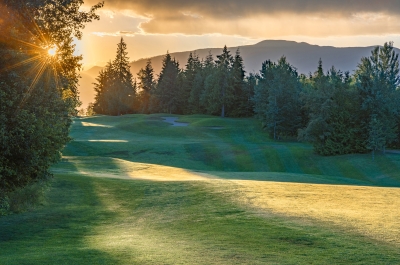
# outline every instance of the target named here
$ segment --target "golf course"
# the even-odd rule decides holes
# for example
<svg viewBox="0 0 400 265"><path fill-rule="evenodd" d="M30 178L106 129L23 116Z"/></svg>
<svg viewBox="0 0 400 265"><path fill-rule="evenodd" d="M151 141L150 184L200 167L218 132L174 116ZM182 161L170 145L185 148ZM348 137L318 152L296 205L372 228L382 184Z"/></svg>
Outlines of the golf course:
<svg viewBox="0 0 400 265"><path fill-rule="evenodd" d="M134 114L118 116L98 116L74 118L70 133L72 139L62 152L62 160L51 168L54 176L42 204L28 212L0 217L0 264L400 264L400 155L391 149L385 154L377 153L373 161L371 154L357 154L337 156L320 156L314 153L312 144L294 141L273 141L261 127L260 121L252 118L221 118L207 115Z"/></svg>

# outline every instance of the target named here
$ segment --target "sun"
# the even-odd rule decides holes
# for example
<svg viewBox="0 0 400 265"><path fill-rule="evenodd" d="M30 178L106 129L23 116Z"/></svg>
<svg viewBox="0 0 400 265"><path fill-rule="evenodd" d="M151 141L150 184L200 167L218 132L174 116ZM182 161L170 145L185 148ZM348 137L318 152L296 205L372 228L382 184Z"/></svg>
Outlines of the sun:
<svg viewBox="0 0 400 265"><path fill-rule="evenodd" d="M57 51L56 47L51 47L53 48L49 48L48 51L47 51L50 56L54 56L55 55Z"/></svg>

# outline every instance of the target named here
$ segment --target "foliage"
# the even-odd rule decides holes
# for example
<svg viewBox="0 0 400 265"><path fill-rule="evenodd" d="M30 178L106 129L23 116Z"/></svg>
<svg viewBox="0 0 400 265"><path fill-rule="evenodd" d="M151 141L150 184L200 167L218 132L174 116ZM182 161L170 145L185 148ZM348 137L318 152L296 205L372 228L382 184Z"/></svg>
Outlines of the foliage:
<svg viewBox="0 0 400 265"><path fill-rule="evenodd" d="M377 47L373 49L370 57L364 58L361 61L356 72L357 88L360 98L361 107L360 111L361 129L365 144L370 140L366 140L371 134L372 129L379 124L383 140L382 149L397 140L398 128L396 123L400 114L400 92L398 89L400 82L399 71L399 59L393 48L393 43L385 43L383 47ZM371 120L375 124L371 128Z"/></svg>
<svg viewBox="0 0 400 265"><path fill-rule="evenodd" d="M352 79L348 73L343 73L332 67L330 71L325 75L322 69L322 61L320 61L318 69L308 82L303 94L304 104L309 114L309 121L306 127L300 131L299 138L305 140L311 141L314 145L315 150L318 154L325 155L332 155L345 154L363 151L362 143L360 139L359 124L359 120L357 119L359 102L357 93L352 83Z"/></svg>
<svg viewBox="0 0 400 265"><path fill-rule="evenodd" d="M285 57L281 57L278 63L267 61L262 64L262 69L260 72L259 85L255 87L254 98L254 110L256 114L262 121L264 126L275 140L283 136L297 136L297 130L301 128L302 123L300 94L301 90L301 86L296 69L287 62Z"/></svg>
<svg viewBox="0 0 400 265"><path fill-rule="evenodd" d="M151 60L149 59L146 64L145 68L140 69L139 73L138 74L137 73L139 82L138 85L139 90L138 95L138 99L140 107L140 112L146 114L150 113L150 97L152 93L154 93L155 84L154 77L154 72L153 68L151 64Z"/></svg>
<svg viewBox="0 0 400 265"><path fill-rule="evenodd" d="M133 80L133 76L130 70L129 59L126 50L127 46L122 37L117 47L116 57L113 62L109 62L105 68L100 71L99 75L96 79L95 87L94 88L96 92L95 101L93 108L94 113L103 114L118 116L120 115L134 112L134 108L136 93L136 84Z"/></svg>
<svg viewBox="0 0 400 265"><path fill-rule="evenodd" d="M225 117L226 110L230 108L233 102L234 94L234 90L232 84L231 72L233 64L233 58L225 45L221 54L217 55L217 59L215 62L215 69L213 73L206 78L205 87L206 108L209 114L215 114L220 112L221 117Z"/></svg>
<svg viewBox="0 0 400 265"><path fill-rule="evenodd" d="M168 52L163 60L163 64L161 72L158 79L157 86L154 96L157 103L153 103L153 109L156 109L161 112L165 112L170 113L174 112L178 110L179 96L180 89L179 88L179 78L178 78L180 71L179 67L179 63L174 59L173 60Z"/></svg>
<svg viewBox="0 0 400 265"><path fill-rule="evenodd" d="M76 88L79 75L77 71L80 67L80 56L73 55L74 49L72 42L72 37L81 38L81 30L86 23L99 18L94 12L104 4L99 3L86 12L78 11L83 1L76 0L66 1L57 0L35 1L12 1L4 0L0 6L2 10L2 16L0 46L0 153L0 193L3 198L16 189L25 187L40 180L46 180L50 178L49 167L60 158L60 151L69 140L68 134L71 121L70 115L76 114L75 108L79 105ZM57 49L55 56L48 56L47 50L54 45Z"/></svg>

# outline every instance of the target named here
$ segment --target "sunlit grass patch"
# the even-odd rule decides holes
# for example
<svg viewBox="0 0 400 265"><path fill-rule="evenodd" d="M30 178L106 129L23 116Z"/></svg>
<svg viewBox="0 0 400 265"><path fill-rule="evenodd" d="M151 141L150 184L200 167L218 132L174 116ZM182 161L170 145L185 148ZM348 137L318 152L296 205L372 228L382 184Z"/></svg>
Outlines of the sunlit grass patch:
<svg viewBox="0 0 400 265"><path fill-rule="evenodd" d="M279 211L280 202L268 204L275 207L273 211L262 207L253 208L258 199L264 199L269 193L256 194L266 187L250 182L214 181L172 182L136 181L85 177L81 175L61 174L56 177L49 196L49 205L30 213L17 216L10 216L0 219L0 257L3 264L46 264L56 262L62 264L245 264L379 264L383 263L394 264L400 262L400 257L397 247L390 244L383 244L364 236L314 222L312 217L301 222L286 212L282 215ZM293 200L289 190L282 190L275 185L273 196L281 195L285 202ZM312 196L305 187L301 186L296 192L303 196ZM344 196L352 196L350 192ZM247 193L250 188L251 194Z"/></svg>
<svg viewBox="0 0 400 265"><path fill-rule="evenodd" d="M400 203L400 189L396 188L385 188L356 186L334 185L324 185L293 183L267 182L241 181L234 181L240 185L235 194L240 194L242 203L249 205L259 210L264 209L286 216L305 218L309 218L342 228L350 232L356 231L362 234L381 241L400 245L400 210L398 206Z"/></svg>

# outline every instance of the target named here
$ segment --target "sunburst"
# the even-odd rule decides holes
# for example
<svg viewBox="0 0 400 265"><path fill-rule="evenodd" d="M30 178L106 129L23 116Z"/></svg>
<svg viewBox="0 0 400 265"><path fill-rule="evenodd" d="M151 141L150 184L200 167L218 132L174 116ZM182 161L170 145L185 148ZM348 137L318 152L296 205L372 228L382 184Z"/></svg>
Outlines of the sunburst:
<svg viewBox="0 0 400 265"><path fill-rule="evenodd" d="M49 85L51 78L57 89L61 89L60 84L59 69L61 70L62 65L59 61L57 47L54 45L50 45L48 40L45 39L43 34L38 26L36 25L36 29L40 31L36 39L36 43L29 42L22 40L13 38L13 41L20 43L23 51L28 58L19 62L7 66L0 69L0 72L8 71L19 68L26 67L28 68L26 75L31 81L31 82L24 94L18 106L22 108L41 79L44 75L44 84Z"/></svg>
<svg viewBox="0 0 400 265"><path fill-rule="evenodd" d="M55 56L57 53L57 48L55 47L51 47L47 50L48 54L48 55L53 56Z"/></svg>

